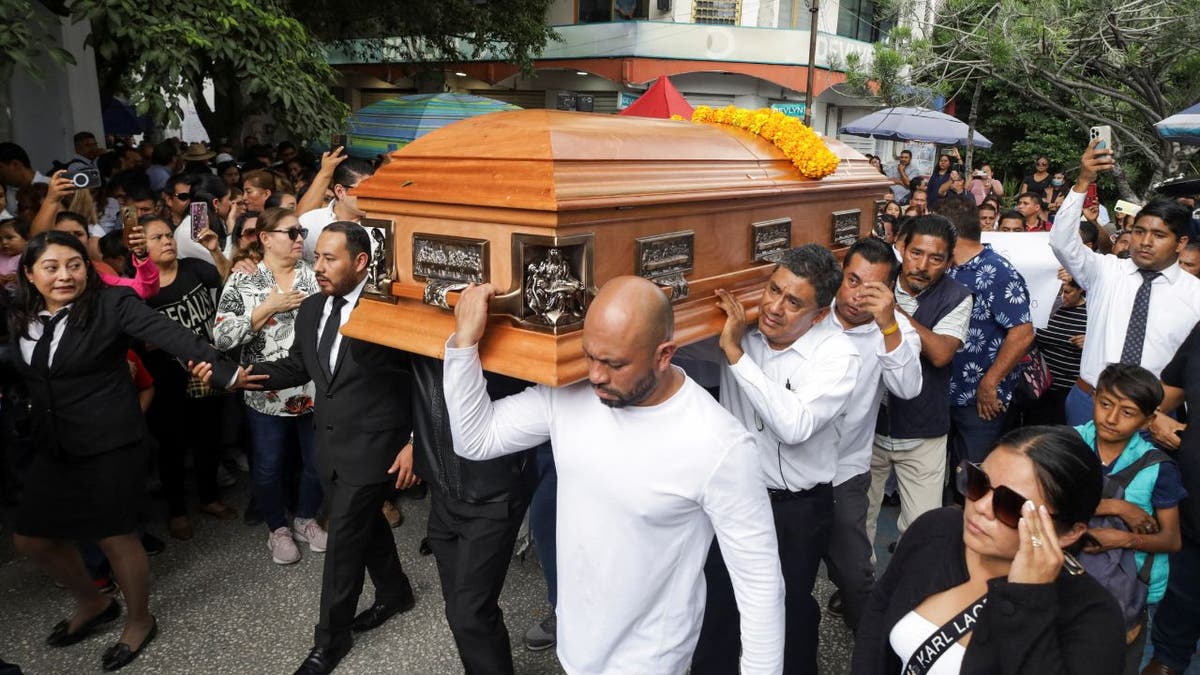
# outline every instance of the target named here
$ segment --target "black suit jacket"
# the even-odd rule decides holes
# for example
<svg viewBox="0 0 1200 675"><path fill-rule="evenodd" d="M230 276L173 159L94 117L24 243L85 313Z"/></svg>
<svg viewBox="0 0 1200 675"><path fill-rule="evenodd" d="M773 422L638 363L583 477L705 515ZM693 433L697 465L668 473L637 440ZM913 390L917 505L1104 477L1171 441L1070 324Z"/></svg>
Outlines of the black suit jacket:
<svg viewBox="0 0 1200 675"><path fill-rule="evenodd" d="M13 335L15 368L27 383L33 412L31 429L34 443L67 458L92 456L144 441L148 434L126 359L132 337L150 343L185 361L207 361L213 364L213 384L218 386L228 383L236 372L236 365L224 359L211 345L191 331L150 308L127 287L106 287L100 291L95 310L86 326L81 327L69 316L48 374L27 364L19 351L19 335Z"/></svg>
<svg viewBox="0 0 1200 675"><path fill-rule="evenodd" d="M408 356L405 352L342 336L332 380L326 378L317 358L318 326L328 295L316 294L304 300L299 309L296 321L296 334L288 356L277 361L254 364L253 372L270 376L263 386L268 389L282 389L301 385L311 380L315 384L314 422L318 470L325 481L336 474L340 480L353 485L366 485L389 480L387 470L411 435L411 413Z"/></svg>

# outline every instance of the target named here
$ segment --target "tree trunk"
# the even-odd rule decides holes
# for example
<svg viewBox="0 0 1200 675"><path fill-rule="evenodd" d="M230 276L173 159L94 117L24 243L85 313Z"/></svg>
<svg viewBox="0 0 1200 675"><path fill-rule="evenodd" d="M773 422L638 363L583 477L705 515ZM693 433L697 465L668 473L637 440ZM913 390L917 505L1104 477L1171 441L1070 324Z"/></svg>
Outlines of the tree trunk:
<svg viewBox="0 0 1200 675"><path fill-rule="evenodd" d="M967 180L973 169L974 137L981 94L982 84L982 79L977 77L972 100L971 109L968 120L968 131L965 155L965 165L964 170L966 174L963 178Z"/></svg>

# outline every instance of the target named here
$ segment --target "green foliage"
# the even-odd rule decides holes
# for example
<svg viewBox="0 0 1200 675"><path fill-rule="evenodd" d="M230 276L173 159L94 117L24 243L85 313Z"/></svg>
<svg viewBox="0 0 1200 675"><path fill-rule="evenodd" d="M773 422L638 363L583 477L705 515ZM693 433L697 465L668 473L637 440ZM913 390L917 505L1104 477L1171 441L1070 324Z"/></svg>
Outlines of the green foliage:
<svg viewBox="0 0 1200 675"><path fill-rule="evenodd" d="M92 30L89 42L95 50L103 97L122 92L142 111L163 125L180 119L179 97L191 97L211 138L232 135L246 115L267 110L296 136L312 139L340 128L349 109L330 92L334 76L318 43L278 0L226 0L214 3L185 0L147 5L135 0L74 0L69 7L74 20L91 20ZM212 80L218 104L210 111L202 94L205 80Z"/></svg>
<svg viewBox="0 0 1200 675"><path fill-rule="evenodd" d="M558 37L544 19L552 0L407 0L391 4L381 13L378 0L287 0L292 12L321 39L365 62L449 62L466 60L482 55L517 64L527 71L548 41Z"/></svg>
<svg viewBox="0 0 1200 675"><path fill-rule="evenodd" d="M55 63L62 65L75 63L74 58L70 53L58 48L46 49L46 45L55 39L50 35L50 19L44 11L38 11L29 0L0 0L0 25L4 25L4 29L0 31L0 65L12 64L37 77L44 75L37 61L38 57L47 53Z"/></svg>
<svg viewBox="0 0 1200 675"><path fill-rule="evenodd" d="M1112 126L1119 159L1114 181L1122 196L1133 197L1150 183L1185 166L1196 151L1160 140L1151 125L1200 98L1200 57L1194 47L1195 20L1200 14L1199 0L942 0L929 24L908 0L892 0L907 24L919 27L928 40L912 40L899 54L907 68L870 66L847 78L854 84L872 80L881 93L911 85L928 87L959 98L981 79L990 86L978 112L979 130L998 144L986 157L1007 167L1026 166L1031 155L1046 154L1061 166L1075 165L1090 125ZM900 87L877 80L891 77L900 79Z"/></svg>

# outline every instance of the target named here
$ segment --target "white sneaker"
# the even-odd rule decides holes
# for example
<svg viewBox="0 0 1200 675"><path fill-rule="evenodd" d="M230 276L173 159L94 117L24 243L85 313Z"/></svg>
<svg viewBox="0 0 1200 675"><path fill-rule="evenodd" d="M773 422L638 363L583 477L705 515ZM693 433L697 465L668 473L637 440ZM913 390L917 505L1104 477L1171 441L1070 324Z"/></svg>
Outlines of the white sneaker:
<svg viewBox="0 0 1200 675"><path fill-rule="evenodd" d="M295 518L293 524L295 540L308 543L312 552L325 552L327 543L327 532L321 528L315 519L307 518Z"/></svg>
<svg viewBox="0 0 1200 675"><path fill-rule="evenodd" d="M272 554L273 563L284 565L297 563L301 558L300 552L293 539L293 532L285 526L272 531L269 535L267 544Z"/></svg>

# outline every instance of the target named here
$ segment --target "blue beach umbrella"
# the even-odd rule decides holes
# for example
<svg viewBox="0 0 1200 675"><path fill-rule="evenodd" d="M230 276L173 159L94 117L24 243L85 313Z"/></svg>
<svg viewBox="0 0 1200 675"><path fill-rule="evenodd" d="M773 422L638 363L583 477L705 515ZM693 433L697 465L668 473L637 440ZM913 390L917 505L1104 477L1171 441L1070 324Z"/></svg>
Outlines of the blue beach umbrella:
<svg viewBox="0 0 1200 675"><path fill-rule="evenodd" d="M947 114L923 108L909 107L894 107L876 111L839 129L840 133L886 140L931 142L943 145L966 145L969 125ZM974 146L982 148L991 148L992 142L977 131L974 131Z"/></svg>
<svg viewBox="0 0 1200 675"><path fill-rule="evenodd" d="M518 106L486 97L464 94L441 93L410 95L384 100L362 108L352 115L348 124L347 153L351 156L369 159L398 149L419 137L453 122L479 115L500 111L519 110Z"/></svg>
<svg viewBox="0 0 1200 675"><path fill-rule="evenodd" d="M1157 132L1163 139L1193 145L1200 145L1200 102L1164 119L1154 125Z"/></svg>

